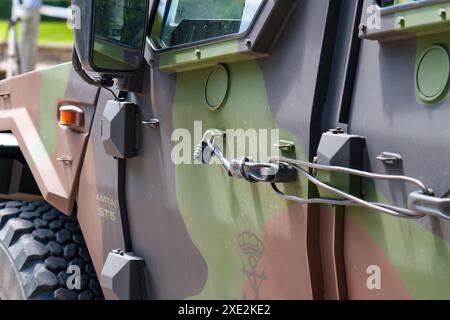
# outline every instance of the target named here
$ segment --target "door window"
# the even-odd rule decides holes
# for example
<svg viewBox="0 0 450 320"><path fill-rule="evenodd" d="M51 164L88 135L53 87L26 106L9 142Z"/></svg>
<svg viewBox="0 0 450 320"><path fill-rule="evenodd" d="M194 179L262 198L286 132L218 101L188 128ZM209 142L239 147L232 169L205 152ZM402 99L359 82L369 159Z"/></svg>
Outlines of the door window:
<svg viewBox="0 0 450 320"><path fill-rule="evenodd" d="M155 18L152 26L151 35L152 43L156 49L165 49L211 39L232 35L238 35L247 31L256 15L264 0L160 0Z"/></svg>

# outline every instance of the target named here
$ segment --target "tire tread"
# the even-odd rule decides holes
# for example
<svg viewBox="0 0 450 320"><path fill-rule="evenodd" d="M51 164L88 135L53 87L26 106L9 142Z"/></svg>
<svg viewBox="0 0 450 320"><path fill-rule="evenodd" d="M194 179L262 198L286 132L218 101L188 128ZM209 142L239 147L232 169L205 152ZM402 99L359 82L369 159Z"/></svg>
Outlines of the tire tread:
<svg viewBox="0 0 450 320"><path fill-rule="evenodd" d="M103 299L103 295L97 278L82 234L75 217L68 217L63 214L45 202L0 201L0 241L7 250L21 279L21 285L27 299L56 299L83 300ZM69 290L64 282L70 275L65 274L68 265L77 265L81 267L82 286L80 290Z"/></svg>

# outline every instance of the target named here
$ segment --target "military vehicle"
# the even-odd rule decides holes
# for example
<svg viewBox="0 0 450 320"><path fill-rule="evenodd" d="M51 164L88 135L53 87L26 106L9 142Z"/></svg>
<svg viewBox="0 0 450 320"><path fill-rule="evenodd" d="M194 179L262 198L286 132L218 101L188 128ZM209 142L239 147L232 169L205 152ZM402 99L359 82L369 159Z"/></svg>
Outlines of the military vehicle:
<svg viewBox="0 0 450 320"><path fill-rule="evenodd" d="M0 195L0 298L7 299L449 299L450 217L449 79L450 75L450 1L434 0L358 0L73 0L75 44L73 62L0 81Z"/></svg>

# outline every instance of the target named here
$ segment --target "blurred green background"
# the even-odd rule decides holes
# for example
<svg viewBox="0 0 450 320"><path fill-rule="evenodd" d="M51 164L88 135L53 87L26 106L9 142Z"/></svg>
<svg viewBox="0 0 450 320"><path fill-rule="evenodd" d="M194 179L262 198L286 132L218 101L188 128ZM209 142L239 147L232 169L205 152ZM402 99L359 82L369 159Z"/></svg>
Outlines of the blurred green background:
<svg viewBox="0 0 450 320"><path fill-rule="evenodd" d="M47 17L42 17L42 20L39 33L39 43L43 44L48 43L54 43L69 44L73 42L73 33L67 26L65 21ZM0 0L0 42L4 42L7 36L8 24L11 12L11 0ZM70 0L44 0L44 4L48 5L66 7L70 6Z"/></svg>

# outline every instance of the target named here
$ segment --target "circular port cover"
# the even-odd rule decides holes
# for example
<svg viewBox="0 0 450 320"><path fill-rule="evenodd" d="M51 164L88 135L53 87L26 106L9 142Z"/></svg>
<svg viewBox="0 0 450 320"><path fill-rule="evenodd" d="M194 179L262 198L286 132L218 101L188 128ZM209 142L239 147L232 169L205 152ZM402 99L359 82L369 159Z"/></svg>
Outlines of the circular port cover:
<svg viewBox="0 0 450 320"><path fill-rule="evenodd" d="M418 63L416 73L416 88L422 100L429 102L435 101L440 98L446 89L449 80L450 72L450 59L446 49L438 44L429 48L427 48L421 56Z"/></svg>
<svg viewBox="0 0 450 320"><path fill-rule="evenodd" d="M205 95L206 101L208 105L212 110L216 110L221 108L227 96L229 88L229 76L228 71L225 66L221 65L216 65L211 71L208 78L205 89Z"/></svg>

